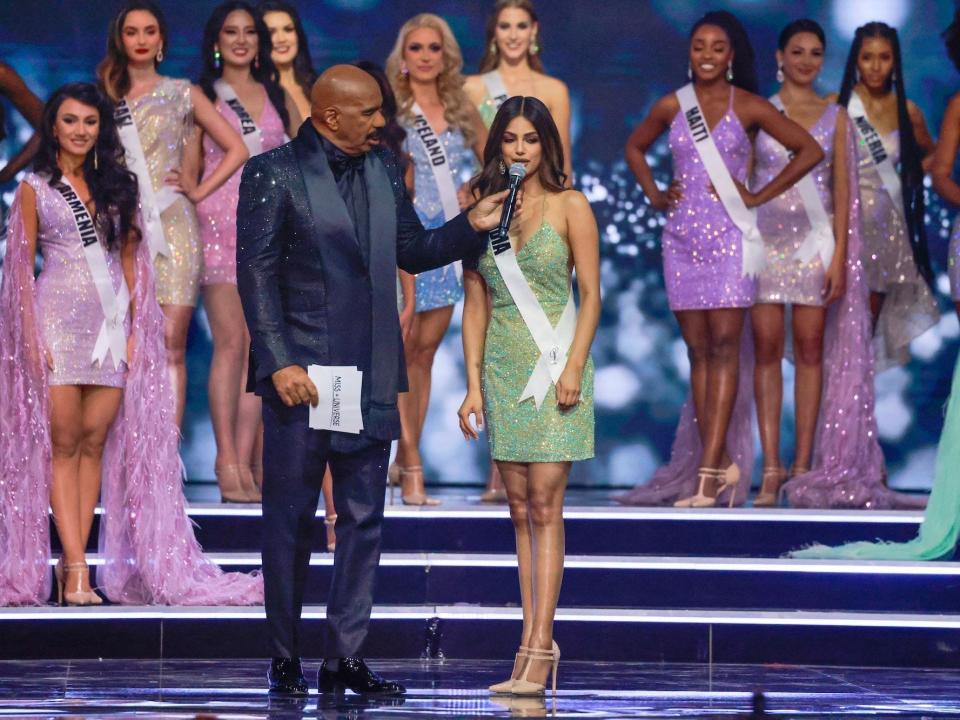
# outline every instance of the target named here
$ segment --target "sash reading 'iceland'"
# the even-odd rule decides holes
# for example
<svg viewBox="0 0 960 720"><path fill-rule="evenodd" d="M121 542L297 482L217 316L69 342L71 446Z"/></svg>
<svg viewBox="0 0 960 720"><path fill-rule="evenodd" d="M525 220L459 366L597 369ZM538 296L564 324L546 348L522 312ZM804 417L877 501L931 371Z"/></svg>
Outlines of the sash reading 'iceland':
<svg viewBox="0 0 960 720"><path fill-rule="evenodd" d="M762 238L757 227L756 212L746 207L712 137L692 84L688 84L678 90L676 94L691 138L719 198L732 222L740 229L742 236L742 276L756 276L764 268L766 256Z"/></svg>
<svg viewBox="0 0 960 720"><path fill-rule="evenodd" d="M801 263L808 263L819 254L824 269L829 268L835 248L835 240L831 221L821 199L811 171L797 182L796 186L799 192L811 229L793 257ZM786 116L786 110L780 95L776 94L769 99L777 109Z"/></svg>
<svg viewBox="0 0 960 720"><path fill-rule="evenodd" d="M558 381L566 364L567 356L575 334L577 314L572 292L572 288L568 288L568 299L557 325L553 326L529 285L518 263L516 255L508 235L501 235L497 229L490 233L490 240L497 268L541 354L518 402L533 397L538 411L550 387Z"/></svg>
<svg viewBox="0 0 960 720"><path fill-rule="evenodd" d="M437 188L444 214L444 221L450 221L461 213L452 167L442 142L434 131L418 103L414 103L411 108L411 112L414 118L412 135L421 143L430 164L435 184ZM462 277L462 263L458 260L454 265L458 279Z"/></svg>
<svg viewBox="0 0 960 720"><path fill-rule="evenodd" d="M53 186L63 198L69 208L82 244L85 258L97 291L104 317L92 355L92 361L102 365L108 354L112 355L115 368L119 368L120 362L126 362L126 336L124 332L124 321L129 310L130 296L125 279L121 278L119 291L115 292L106 260L106 253L100 241L93 219L70 182L64 177Z"/></svg>
<svg viewBox="0 0 960 720"><path fill-rule="evenodd" d="M166 185L159 191L155 192L143 148L135 122L126 99L121 99L115 109L114 115L121 141L125 149L127 168L137 176L143 227L152 258L158 255L170 256L171 252L166 240L160 214L177 199L177 193Z"/></svg>
<svg viewBox="0 0 960 720"><path fill-rule="evenodd" d="M214 82L214 89L217 95L237 116L240 122L242 138L251 157L261 154L263 151L261 130L242 104L232 86L221 78Z"/></svg>

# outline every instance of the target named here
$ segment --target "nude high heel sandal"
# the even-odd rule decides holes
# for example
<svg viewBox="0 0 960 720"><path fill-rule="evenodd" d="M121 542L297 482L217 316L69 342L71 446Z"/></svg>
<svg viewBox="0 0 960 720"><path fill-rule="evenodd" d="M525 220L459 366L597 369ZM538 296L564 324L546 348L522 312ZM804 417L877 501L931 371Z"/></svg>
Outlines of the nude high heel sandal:
<svg viewBox="0 0 960 720"><path fill-rule="evenodd" d="M437 506L441 504L440 500L430 497L424 491L413 493L405 492L404 481L409 475L415 477L419 475L422 483L423 470L422 466L410 466L403 469L401 473L403 479L401 481L401 500L404 505L419 506Z"/></svg>
<svg viewBox="0 0 960 720"><path fill-rule="evenodd" d="M246 503L250 501L248 495L243 486L239 465L224 465L215 468L215 475L220 492L221 502L226 503Z"/></svg>
<svg viewBox="0 0 960 720"><path fill-rule="evenodd" d="M527 653L527 664L520 679L515 680L510 692L514 695L522 696L541 695L545 694L546 684L533 682L527 679L531 664L536 661L552 661L549 678L552 677L552 693L556 696L557 688L557 674L560 657L560 649L554 640L552 650L528 648Z"/></svg>
<svg viewBox="0 0 960 720"><path fill-rule="evenodd" d="M487 689L494 694L505 694L511 692L515 681L512 675L517 673L518 667L522 668L524 659L528 657L529 647L521 645L515 656L515 662L513 671L510 678L505 681L491 685Z"/></svg>
<svg viewBox="0 0 960 720"><path fill-rule="evenodd" d="M103 600L93 591L77 590L73 591L66 589L66 579L70 572L79 574L77 585L82 587L84 576L89 577L89 569L86 562L63 564L62 557L55 567L55 576L57 581L58 595L58 605L78 606L101 605Z"/></svg>
<svg viewBox="0 0 960 720"><path fill-rule="evenodd" d="M262 494L260 489L257 484L251 468L247 466L240 465L239 468L241 486L247 497L247 502L258 504L262 503Z"/></svg>
<svg viewBox="0 0 960 720"><path fill-rule="evenodd" d="M325 527L328 531L327 537L327 550L334 553L336 546L335 527L337 520L337 514L325 515L324 523ZM331 534L329 531L333 531L333 542L328 541Z"/></svg>
<svg viewBox="0 0 960 720"><path fill-rule="evenodd" d="M783 494L782 489L783 482L786 478L786 472L779 466L763 468L761 489L755 498L753 504L754 507L763 508L775 507L779 505ZM767 482L770 478L775 484L775 489L771 491L766 490Z"/></svg>

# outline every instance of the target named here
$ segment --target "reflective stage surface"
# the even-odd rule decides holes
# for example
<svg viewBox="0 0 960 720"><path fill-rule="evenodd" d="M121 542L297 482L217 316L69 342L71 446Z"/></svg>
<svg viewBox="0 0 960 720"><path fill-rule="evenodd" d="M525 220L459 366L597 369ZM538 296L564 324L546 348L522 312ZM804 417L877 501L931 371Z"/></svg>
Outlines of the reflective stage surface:
<svg viewBox="0 0 960 720"><path fill-rule="evenodd" d="M909 669L869 669L781 666L632 664L560 662L560 691L555 699L492 697L482 688L509 673L510 662L449 660L442 664L413 661L371 662L379 672L408 686L406 699L393 701L367 701L350 694L339 698L315 694L317 662L304 663L311 692L306 702L270 701L264 689L265 660L188 661L86 660L81 661L0 661L0 717L266 718L586 717L619 718L716 717L803 717L960 717L960 671Z"/></svg>

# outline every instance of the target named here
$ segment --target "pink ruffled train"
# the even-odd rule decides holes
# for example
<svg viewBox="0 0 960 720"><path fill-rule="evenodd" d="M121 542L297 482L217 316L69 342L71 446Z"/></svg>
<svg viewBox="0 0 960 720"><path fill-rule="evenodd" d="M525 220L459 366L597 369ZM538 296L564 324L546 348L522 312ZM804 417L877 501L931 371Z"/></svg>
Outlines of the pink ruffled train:
<svg viewBox="0 0 960 720"><path fill-rule="evenodd" d="M162 313L157 303L147 243L141 243L137 253L134 324L135 345L120 413L111 428L105 449L99 548L105 563L98 573L98 583L111 601L121 603L199 605L250 605L263 603L263 583L259 574L227 573L204 557L187 514L182 490L183 470L178 451L178 432L173 419L173 398L166 372ZM18 193L11 210L0 300L0 549L0 605L26 605L46 603L51 591L49 496L51 465L46 368L40 357L41 342L34 303L34 272L26 253L27 245Z"/></svg>

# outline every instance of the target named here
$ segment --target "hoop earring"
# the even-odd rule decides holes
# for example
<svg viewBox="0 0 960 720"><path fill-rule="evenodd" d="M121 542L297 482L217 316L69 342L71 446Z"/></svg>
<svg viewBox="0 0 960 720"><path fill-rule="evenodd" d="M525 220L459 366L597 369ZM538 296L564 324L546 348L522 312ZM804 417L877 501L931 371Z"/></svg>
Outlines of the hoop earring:
<svg viewBox="0 0 960 720"><path fill-rule="evenodd" d="M785 80L785 76L783 72L783 66L784 65L780 64L776 73L776 78L777 82L782 84Z"/></svg>
<svg viewBox="0 0 960 720"><path fill-rule="evenodd" d="M733 82L734 78L734 75L732 63L728 65L726 73L726 80L729 82Z"/></svg>
<svg viewBox="0 0 960 720"><path fill-rule="evenodd" d="M502 157L499 160L498 164L498 168L499 172L501 175L505 175L507 171L507 168Z"/></svg>
<svg viewBox="0 0 960 720"><path fill-rule="evenodd" d="M693 79L693 75L692 64L688 62L687 75L688 79L691 80Z"/></svg>
<svg viewBox="0 0 960 720"><path fill-rule="evenodd" d="M159 63L163 62L164 58L163 48L161 47L156 56L156 62Z"/></svg>
<svg viewBox="0 0 960 720"><path fill-rule="evenodd" d="M213 64L215 69L220 70L222 67L222 56L221 52L219 48L215 48L213 55Z"/></svg>

